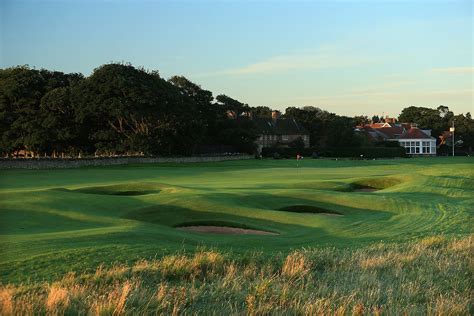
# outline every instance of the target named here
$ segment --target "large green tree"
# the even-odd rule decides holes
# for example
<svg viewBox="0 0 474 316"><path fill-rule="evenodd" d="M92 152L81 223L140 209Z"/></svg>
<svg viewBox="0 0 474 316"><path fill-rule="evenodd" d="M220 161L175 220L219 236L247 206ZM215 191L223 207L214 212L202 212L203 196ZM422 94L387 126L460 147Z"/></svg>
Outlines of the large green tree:
<svg viewBox="0 0 474 316"><path fill-rule="evenodd" d="M432 108L411 106L403 109L401 113L398 118L399 122L406 123L416 123L420 129L431 129L433 137L438 137L441 133L449 128L449 123L454 115L452 111L451 112L447 106L440 105L436 109Z"/></svg>
<svg viewBox="0 0 474 316"><path fill-rule="evenodd" d="M20 150L25 150L34 153L43 152L47 152L50 147L50 143L49 139L53 133L58 134L60 130L55 130L56 126L52 126L48 124L44 126L42 120L48 116L45 109L41 107L41 101L44 96L52 90L69 86L74 82L82 81L82 76L77 74L66 74L59 72L53 72L46 70L39 70L31 69L27 66L20 66L0 70L0 126L1 138L0 143L2 150L5 154L11 154Z"/></svg>
<svg viewBox="0 0 474 316"><path fill-rule="evenodd" d="M158 72L148 72L142 69L137 69L130 65L118 64L108 64L95 69L92 75L85 80L73 90L73 102L76 109L76 119L90 130L90 138L93 142L98 152L119 154L140 152L167 155L188 153L194 142L194 104L189 97L181 93L179 89L159 76Z"/></svg>
<svg viewBox="0 0 474 316"><path fill-rule="evenodd" d="M452 117L449 123L451 127L453 119L455 124L455 141L458 145L456 146L464 148L471 153L473 152L474 144L474 121L469 112L465 114L467 115L462 114L456 115Z"/></svg>

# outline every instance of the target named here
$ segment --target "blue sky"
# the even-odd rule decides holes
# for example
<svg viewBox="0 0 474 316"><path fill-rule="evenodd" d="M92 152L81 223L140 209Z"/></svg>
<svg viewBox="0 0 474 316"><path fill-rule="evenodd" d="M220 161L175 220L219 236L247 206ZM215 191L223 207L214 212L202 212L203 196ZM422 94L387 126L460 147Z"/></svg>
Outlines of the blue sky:
<svg viewBox="0 0 474 316"><path fill-rule="evenodd" d="M456 112L474 112L473 89L473 6L471 0L355 1L262 1L65 1L22 1L0 0L0 68L23 64L34 67L89 74L99 65L114 61L125 61L149 69L159 70L164 79L176 74L185 76L216 94L225 94L254 106L264 105L283 110L289 106L313 105L340 114L350 115L363 114L367 115L378 114L398 115L402 108L410 105L435 107L443 103Z"/></svg>

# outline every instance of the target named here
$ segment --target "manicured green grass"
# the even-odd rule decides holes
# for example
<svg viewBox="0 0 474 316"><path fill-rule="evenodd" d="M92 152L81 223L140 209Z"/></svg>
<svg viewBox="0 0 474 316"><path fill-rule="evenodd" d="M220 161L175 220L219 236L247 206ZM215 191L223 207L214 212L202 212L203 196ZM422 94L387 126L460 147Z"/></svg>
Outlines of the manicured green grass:
<svg viewBox="0 0 474 316"><path fill-rule="evenodd" d="M435 235L454 235L462 237L473 233L472 218L474 207L474 158L443 158L360 161L304 160L299 169L294 160L241 161L179 165L138 165L56 170L0 170L0 273L2 283L48 280L53 280L69 271L93 272L99 264L123 263L131 264L139 259L159 257L179 251L192 251L203 245L244 257L250 252L259 251L266 257L304 247L361 248L380 241L399 243ZM224 223L230 226L266 230L280 233L275 236L202 234L175 230L176 226ZM334 216L296 210L303 206L344 215ZM359 187L372 187L380 190L375 192L358 192Z"/></svg>

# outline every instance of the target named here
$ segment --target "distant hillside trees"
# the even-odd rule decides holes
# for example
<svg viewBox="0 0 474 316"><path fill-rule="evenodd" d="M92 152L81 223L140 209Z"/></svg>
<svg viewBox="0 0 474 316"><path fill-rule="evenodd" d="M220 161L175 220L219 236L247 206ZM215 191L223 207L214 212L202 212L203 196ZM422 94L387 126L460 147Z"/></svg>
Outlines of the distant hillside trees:
<svg viewBox="0 0 474 316"><path fill-rule="evenodd" d="M0 154L4 156L27 155L31 157L45 156L49 157L91 155L189 155L227 150L254 153L255 141L260 133L252 119L257 118L272 118L272 109L265 106L252 107L224 94L218 95L214 98L212 93L182 76L174 76L165 81L157 71L149 71L126 64L113 63L100 66L88 77L75 73L67 74L55 71L32 69L24 65L0 70ZM297 119L310 133L311 146L318 149L344 147L368 146L354 132L354 126L368 122L368 117L358 116L353 118L334 114L315 107L307 106L301 108L287 107L284 117ZM474 125L470 114L455 116L445 105L435 109L416 107L409 107L403 110L399 118L401 122L415 122L422 128L432 129L434 137L448 129L454 118L457 128L457 139L462 140L465 146L474 146Z"/></svg>
<svg viewBox="0 0 474 316"><path fill-rule="evenodd" d="M30 69L27 65L0 70L0 146L3 155L15 155L22 151L32 156L51 156L87 154L106 155L137 154L168 155L193 155L201 144L228 145L237 150L253 151L253 142L257 136L251 124L242 120L231 121L227 118L226 111L230 109L240 112L250 107L224 95L216 97L221 102L215 103L211 92L201 88L184 77L174 76L167 81L161 78L158 72L139 69L127 64L107 64L96 68L88 78L81 75Z"/></svg>

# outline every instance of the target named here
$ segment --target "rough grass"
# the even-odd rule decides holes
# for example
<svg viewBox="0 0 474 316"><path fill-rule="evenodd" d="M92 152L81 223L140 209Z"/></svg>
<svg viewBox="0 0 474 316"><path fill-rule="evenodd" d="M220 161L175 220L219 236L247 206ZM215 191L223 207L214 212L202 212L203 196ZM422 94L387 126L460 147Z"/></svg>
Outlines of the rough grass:
<svg viewBox="0 0 474 316"><path fill-rule="evenodd" d="M473 268L472 263L473 237L455 238L433 236L425 239L402 244L381 243L355 250L330 248L296 250L286 255L279 253L270 259L259 253L249 253L244 260L236 259L231 252L222 252L201 248L191 255L180 252L157 259L137 261L129 265L100 266L92 273L68 273L57 281L17 284L3 284L0 288L0 315L48 314L52 315L71 314L117 315L130 314L161 314L174 315L183 314L222 315L237 314L260 315L274 314L303 315L362 315L366 314L383 315L419 314L434 315L472 315L472 290Z"/></svg>

